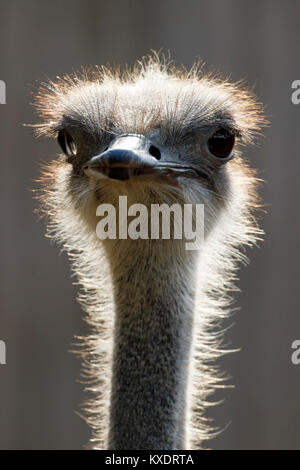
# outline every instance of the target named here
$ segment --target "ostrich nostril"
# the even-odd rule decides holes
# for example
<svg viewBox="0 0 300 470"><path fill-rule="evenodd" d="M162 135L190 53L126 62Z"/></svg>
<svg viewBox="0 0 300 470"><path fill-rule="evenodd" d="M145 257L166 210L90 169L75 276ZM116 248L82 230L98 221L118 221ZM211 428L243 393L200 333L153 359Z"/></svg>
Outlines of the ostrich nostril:
<svg viewBox="0 0 300 470"><path fill-rule="evenodd" d="M160 160L161 156L161 153L159 149L153 145L151 145L149 149L149 153L158 160Z"/></svg>

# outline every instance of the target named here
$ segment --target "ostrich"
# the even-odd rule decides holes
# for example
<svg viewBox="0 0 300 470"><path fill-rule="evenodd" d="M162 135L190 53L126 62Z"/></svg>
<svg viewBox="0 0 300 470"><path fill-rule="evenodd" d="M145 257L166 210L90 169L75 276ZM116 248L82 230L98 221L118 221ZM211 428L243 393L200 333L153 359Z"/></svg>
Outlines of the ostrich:
<svg viewBox="0 0 300 470"><path fill-rule="evenodd" d="M252 211L258 206L256 177L241 155L241 146L252 142L264 123L262 108L252 93L242 83L234 84L219 75L203 73L202 65L196 64L189 70L153 55L138 62L130 69L98 67L42 84L35 103L43 122L36 125L38 134L57 138L62 152L57 160L47 164L40 181L42 185L42 212L48 216L48 235L57 240L68 253L80 287L79 299L91 329L90 335L82 340L83 373L90 395L84 411L92 430L91 447L95 449L134 450L170 450L203 448L204 440L210 437L212 430L205 415L209 395L223 382L213 362L223 351L219 321L230 309L231 301L228 293L234 289L238 261L246 261L242 247L254 244L261 235ZM99 240L96 233L99 220L97 207L102 204L119 205L119 196L127 196L128 205L139 203L149 208L154 204L203 204L205 209L204 236L198 250L186 250L185 239L175 239L173 230L169 240L116 237ZM122 226L124 217L117 215L117 226Z"/></svg>

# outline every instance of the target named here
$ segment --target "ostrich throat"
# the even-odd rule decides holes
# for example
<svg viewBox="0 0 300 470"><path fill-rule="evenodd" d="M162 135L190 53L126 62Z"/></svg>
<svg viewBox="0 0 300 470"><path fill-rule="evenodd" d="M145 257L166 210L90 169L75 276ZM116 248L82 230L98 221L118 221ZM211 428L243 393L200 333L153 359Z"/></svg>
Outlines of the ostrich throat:
<svg viewBox="0 0 300 470"><path fill-rule="evenodd" d="M109 434L109 448L114 449L155 449L185 449L186 392L191 348L195 286L195 280L191 273L196 271L195 267L197 252L189 252L184 249L184 242L173 251L170 247L166 250L163 243L175 243L171 241L147 243L145 240L134 255L130 256L130 263L123 265L116 259L111 261L114 290L115 310L114 357L113 355ZM135 242L131 240L132 248Z"/></svg>

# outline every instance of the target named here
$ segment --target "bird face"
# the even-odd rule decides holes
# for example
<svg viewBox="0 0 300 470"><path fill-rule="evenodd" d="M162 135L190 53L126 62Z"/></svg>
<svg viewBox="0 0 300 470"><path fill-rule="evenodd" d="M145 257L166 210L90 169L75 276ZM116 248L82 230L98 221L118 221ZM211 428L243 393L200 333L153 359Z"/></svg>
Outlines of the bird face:
<svg viewBox="0 0 300 470"><path fill-rule="evenodd" d="M248 91L220 79L172 70L150 60L148 64L128 75L104 70L95 72L91 79L85 76L61 79L56 83L49 83L40 92L37 105L45 123L38 125L40 134L56 136L64 155L59 164L70 193L79 206L91 205L94 211L95 203L115 203L119 195L127 195L132 203L170 203L209 204L211 214L225 204L235 176L239 174L244 165L238 151L239 144L251 141L252 136L260 127L260 108Z"/></svg>
<svg viewBox="0 0 300 470"><path fill-rule="evenodd" d="M99 153L78 164L77 146L70 132L66 129L59 132L58 141L69 162L74 164L74 171L82 175L91 176L98 180L109 179L119 181L138 180L148 182L161 180L173 185L180 178L187 178L196 179L205 184L209 184L213 182L214 165L218 168L232 158L235 136L233 131L224 127L220 127L209 136L204 135L207 141L201 148L201 136L194 136L193 148L190 149L190 158L185 159L183 153L178 149L161 144L154 135L146 136L142 134L126 134L114 136L104 150L100 148ZM198 158L192 158L195 152Z"/></svg>
<svg viewBox="0 0 300 470"><path fill-rule="evenodd" d="M103 194L104 189L131 193L139 190L144 193L154 187L160 187L160 191L170 192L176 188L181 197L186 190L196 189L197 195L190 196L187 202L192 203L200 202L199 193L205 194L209 192L220 197L225 195L226 179L226 165L234 156L234 147L239 131L229 109L222 109L216 102L214 109L203 91L203 96L196 90L196 86L188 83L175 83L162 77L162 84L151 89L153 83L148 79L144 83L124 84L112 88L99 85L97 89L94 84L84 86L80 93L70 90L69 103L58 123L58 142L72 169L72 174L77 183L79 179L99 194ZM215 102L215 98L209 98Z"/></svg>

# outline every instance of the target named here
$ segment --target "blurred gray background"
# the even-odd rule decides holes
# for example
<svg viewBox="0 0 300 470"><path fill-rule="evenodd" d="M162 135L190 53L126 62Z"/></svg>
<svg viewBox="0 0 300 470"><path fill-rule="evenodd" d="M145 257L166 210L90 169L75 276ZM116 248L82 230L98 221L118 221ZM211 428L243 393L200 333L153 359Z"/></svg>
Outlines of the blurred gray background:
<svg viewBox="0 0 300 470"><path fill-rule="evenodd" d="M88 440L89 428L74 412L83 398L82 387L78 382L80 362L69 350L75 334L84 334L85 328L80 309L75 300L76 288L71 285L69 267L65 257L44 236L45 226L33 213L36 206L31 190L38 175L40 162L52 159L58 151L57 143L45 140L35 141L29 129L21 124L37 122L30 102L39 82L69 72L83 65L130 63L155 49L169 51L176 62L191 66L196 56L237 80L244 77L250 85L255 84L256 93L266 106L271 125L257 148L249 150L248 155L266 182L262 191L267 210L261 222L267 236L260 249L250 250L251 265L240 270L241 293L236 295L236 304L242 308L227 324L235 323L225 336L228 346L242 350L223 359L220 364L232 378L236 388L220 392L216 398L226 398L222 404L210 410L209 414L224 431L208 444L213 449L300 449L300 367L291 363L291 343L300 337L299 292L299 159L299 139L300 107L291 103L291 82L300 78L299 50L300 30L300 0L158 0L54 0L50 1L26 0L0 0L0 78L7 84L7 104L0 107L1 198L1 299L0 338L7 344L7 365L0 365L0 449L80 449Z"/></svg>

